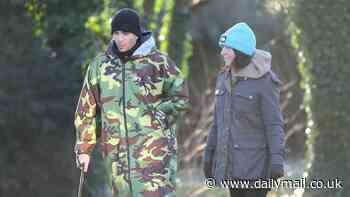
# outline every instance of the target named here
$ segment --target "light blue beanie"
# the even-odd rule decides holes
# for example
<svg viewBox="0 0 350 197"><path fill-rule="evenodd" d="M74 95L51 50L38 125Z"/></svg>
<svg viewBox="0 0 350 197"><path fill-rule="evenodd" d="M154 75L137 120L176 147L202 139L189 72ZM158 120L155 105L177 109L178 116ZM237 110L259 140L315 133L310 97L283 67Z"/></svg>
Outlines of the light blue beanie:
<svg viewBox="0 0 350 197"><path fill-rule="evenodd" d="M256 38L254 33L250 27L245 23L241 22L243 23L238 23L233 26L230 28L220 36L219 42L219 46L222 47L224 46L235 49L241 52L250 56L252 56L254 53L256 49Z"/></svg>

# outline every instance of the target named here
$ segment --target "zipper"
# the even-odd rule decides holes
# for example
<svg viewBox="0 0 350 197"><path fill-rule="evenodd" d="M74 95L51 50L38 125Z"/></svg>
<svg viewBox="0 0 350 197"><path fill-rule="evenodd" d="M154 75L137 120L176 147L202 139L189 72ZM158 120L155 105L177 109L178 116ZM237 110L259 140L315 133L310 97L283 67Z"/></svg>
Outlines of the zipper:
<svg viewBox="0 0 350 197"><path fill-rule="evenodd" d="M121 62L122 66L122 88L123 94L122 98L123 102L123 113L124 125L126 141L127 149L127 156L128 174L128 181L129 187L131 194L132 197L133 195L133 189L131 181L130 156L129 138L128 133L126 115L126 90L125 86L126 78L125 64Z"/></svg>

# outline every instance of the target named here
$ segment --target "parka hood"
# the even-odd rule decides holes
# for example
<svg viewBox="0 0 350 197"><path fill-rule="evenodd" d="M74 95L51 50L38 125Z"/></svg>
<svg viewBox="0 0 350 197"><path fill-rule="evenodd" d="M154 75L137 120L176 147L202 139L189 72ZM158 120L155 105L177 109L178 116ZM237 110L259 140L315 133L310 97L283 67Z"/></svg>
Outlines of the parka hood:
<svg viewBox="0 0 350 197"><path fill-rule="evenodd" d="M243 77L253 78L256 79L261 77L265 74L271 70L271 61L272 57L270 53L266 51L257 49L252 59L250 64L245 67L237 72L238 73L234 73L233 72L234 76Z"/></svg>
<svg viewBox="0 0 350 197"><path fill-rule="evenodd" d="M141 39L141 44L134 52L131 58L141 57L149 55L153 51L156 49L156 45L155 40L152 34L152 32L148 31L143 31ZM118 56L113 52L113 42L112 39L109 43L106 53L106 54L110 56L114 57Z"/></svg>

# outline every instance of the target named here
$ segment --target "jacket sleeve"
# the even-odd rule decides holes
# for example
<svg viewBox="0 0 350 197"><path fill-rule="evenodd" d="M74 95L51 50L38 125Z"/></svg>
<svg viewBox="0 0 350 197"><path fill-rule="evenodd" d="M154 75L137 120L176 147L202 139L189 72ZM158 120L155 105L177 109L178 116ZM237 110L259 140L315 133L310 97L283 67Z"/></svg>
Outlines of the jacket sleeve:
<svg viewBox="0 0 350 197"><path fill-rule="evenodd" d="M99 99L98 78L96 66L96 59L89 66L86 72L85 77L79 98L75 114L75 118L74 123L76 130L76 137L75 152L78 154L91 154L96 143L97 114L98 108L99 107L98 103Z"/></svg>
<svg viewBox="0 0 350 197"><path fill-rule="evenodd" d="M208 137L207 138L207 142L204 153L204 162L208 162L212 160L213 158L214 153L216 148L217 140L217 122L216 113L216 109L214 109L214 121L209 131Z"/></svg>
<svg viewBox="0 0 350 197"><path fill-rule="evenodd" d="M157 107L158 109L166 114L167 122L171 125L175 123L181 111L185 110L189 107L189 103L188 92L187 84L179 68L175 64L174 62L167 57L165 57L166 62L165 62L163 70L164 76L164 81L162 89L162 97L161 101Z"/></svg>
<svg viewBox="0 0 350 197"><path fill-rule="evenodd" d="M283 165L284 157L284 136L283 121L283 117L280 109L279 94L278 79L274 79L270 74L264 81L261 95L261 106L262 116L266 134L268 146L271 160L270 159L271 164Z"/></svg>

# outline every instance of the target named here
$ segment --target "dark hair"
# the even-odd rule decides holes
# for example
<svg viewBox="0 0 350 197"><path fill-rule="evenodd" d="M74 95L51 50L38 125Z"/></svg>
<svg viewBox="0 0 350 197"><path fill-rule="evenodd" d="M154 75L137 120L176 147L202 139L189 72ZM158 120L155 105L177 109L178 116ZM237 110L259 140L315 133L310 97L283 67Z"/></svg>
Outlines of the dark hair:
<svg viewBox="0 0 350 197"><path fill-rule="evenodd" d="M253 56L250 56L235 49L233 49L236 56L235 58L235 62L239 69L246 67L251 61L252 57Z"/></svg>

